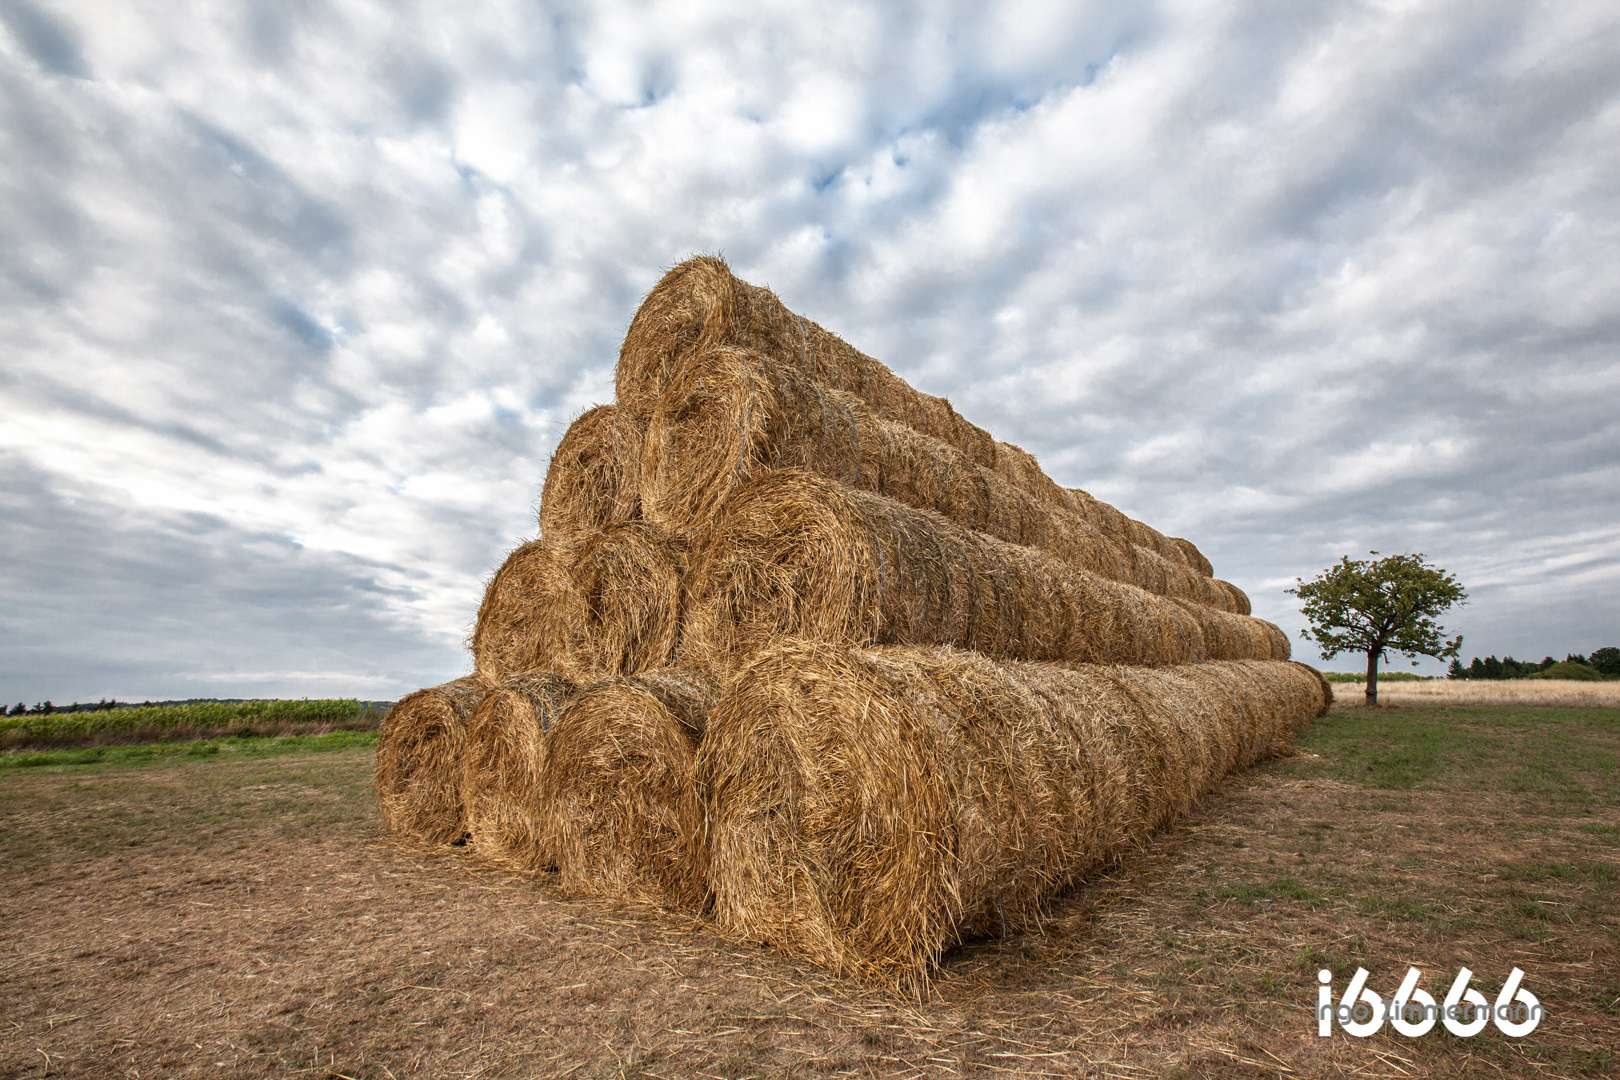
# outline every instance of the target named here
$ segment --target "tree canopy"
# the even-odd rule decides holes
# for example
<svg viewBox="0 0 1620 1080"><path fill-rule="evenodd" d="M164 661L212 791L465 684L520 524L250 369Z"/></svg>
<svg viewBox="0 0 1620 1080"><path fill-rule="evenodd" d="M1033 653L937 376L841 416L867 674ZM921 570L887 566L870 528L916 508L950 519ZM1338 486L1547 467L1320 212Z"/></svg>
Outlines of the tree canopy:
<svg viewBox="0 0 1620 1080"><path fill-rule="evenodd" d="M1314 641L1328 660L1342 652L1365 653L1368 659L1367 702L1377 703L1377 663L1391 652L1411 657L1426 655L1441 659L1459 654L1462 636L1447 640L1437 618L1449 608L1466 601L1466 592L1453 575L1424 561L1423 554L1398 554L1372 560L1353 560L1347 556L1309 582L1303 581L1289 592L1303 600L1302 611L1311 625L1300 636Z"/></svg>

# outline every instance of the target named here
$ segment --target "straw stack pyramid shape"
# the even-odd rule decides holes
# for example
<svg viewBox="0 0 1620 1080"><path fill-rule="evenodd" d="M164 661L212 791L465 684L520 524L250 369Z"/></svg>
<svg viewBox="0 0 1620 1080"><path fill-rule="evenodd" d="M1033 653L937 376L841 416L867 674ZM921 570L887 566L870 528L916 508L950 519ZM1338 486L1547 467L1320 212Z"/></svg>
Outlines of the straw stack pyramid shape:
<svg viewBox="0 0 1620 1080"><path fill-rule="evenodd" d="M619 353L615 403L584 412L559 442L542 488L538 538L515 549L488 583L470 642L474 674L403 698L385 719L376 756L380 808L391 830L427 842L469 844L477 854L516 871L556 871L566 891L692 911L742 939L760 941L847 973L918 992L954 941L1031 926L1052 895L1161 827L1236 770L1286 750L1294 730L1327 710L1332 693L1317 671L1289 660L1288 640L1186 540L1170 537L1046 476L1032 456L983 430L708 256L670 270L640 305Z"/></svg>

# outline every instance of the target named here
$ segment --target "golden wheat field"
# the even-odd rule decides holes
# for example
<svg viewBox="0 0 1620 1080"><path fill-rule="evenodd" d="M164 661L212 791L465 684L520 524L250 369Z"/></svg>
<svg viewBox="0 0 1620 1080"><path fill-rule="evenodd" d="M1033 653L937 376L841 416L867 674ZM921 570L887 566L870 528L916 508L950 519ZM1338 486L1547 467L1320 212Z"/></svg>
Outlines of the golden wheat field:
<svg viewBox="0 0 1620 1080"><path fill-rule="evenodd" d="M1508 705L1562 707L1620 707L1620 681L1590 682L1571 680L1512 680L1490 681L1433 679L1429 681L1379 682L1378 695L1381 706L1413 703L1471 705ZM1366 684L1335 682L1334 689L1336 700L1345 704L1358 704L1363 698Z"/></svg>

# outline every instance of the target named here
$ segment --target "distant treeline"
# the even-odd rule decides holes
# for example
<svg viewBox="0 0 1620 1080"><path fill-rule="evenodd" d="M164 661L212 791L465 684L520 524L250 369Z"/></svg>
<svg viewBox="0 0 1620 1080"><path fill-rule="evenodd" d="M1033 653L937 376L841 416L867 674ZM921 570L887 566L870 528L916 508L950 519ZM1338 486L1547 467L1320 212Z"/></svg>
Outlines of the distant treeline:
<svg viewBox="0 0 1620 1080"><path fill-rule="evenodd" d="M1564 661L1555 661L1550 655L1537 662L1519 661L1510 656L1499 659L1493 655L1482 659L1475 657L1465 667L1458 658L1452 660L1448 670L1448 679L1504 680L1536 677L1586 679L1620 676L1620 648L1605 647L1593 651L1592 655L1568 654Z"/></svg>
<svg viewBox="0 0 1620 1080"><path fill-rule="evenodd" d="M248 706L248 712L240 715L261 715L265 706L297 706L310 700L192 698L157 701L132 702L104 699L86 704L77 702L64 706L55 705L48 699L29 708L24 702L19 702L8 710L0 705L0 716L44 715L107 711L116 709L185 707L199 705ZM394 702L347 699L331 699L313 702L318 706L329 705L334 700L351 703L360 709L388 709Z"/></svg>

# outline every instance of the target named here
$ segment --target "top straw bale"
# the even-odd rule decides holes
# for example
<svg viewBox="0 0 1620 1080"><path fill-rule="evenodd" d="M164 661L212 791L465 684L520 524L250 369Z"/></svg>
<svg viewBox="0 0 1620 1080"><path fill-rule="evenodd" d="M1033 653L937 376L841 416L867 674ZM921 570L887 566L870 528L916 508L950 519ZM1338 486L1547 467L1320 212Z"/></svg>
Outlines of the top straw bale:
<svg viewBox="0 0 1620 1080"><path fill-rule="evenodd" d="M644 461L640 443L665 391L692 360L720 346L751 350L784 365L795 367L819 382L862 399L879 418L908 426L953 446L975 464L991 470L1043 504L1087 515L1096 501L1082 491L1062 488L1045 475L1034 457L1019 447L996 441L990 433L961 417L946 399L917 391L881 363L817 324L790 311L770 290L739 280L719 256L697 256L672 268L648 294L634 317L622 345L616 372L617 411L615 421L627 492L639 490ZM1145 546L1173 564L1187 562L1205 576L1212 576L1207 560L1168 537L1110 508L1118 543ZM1233 607L1248 612L1247 598L1234 598Z"/></svg>
<svg viewBox="0 0 1620 1080"><path fill-rule="evenodd" d="M718 345L742 346L801 367L832 387L858 395L885 418L906 424L951 444L980 464L994 469L999 448L989 433L961 417L947 400L917 391L875 358L867 356L824 328L788 310L771 291L739 280L719 256L697 256L671 269L646 297L633 320L622 345L616 373L616 392L622 448L643 432L667 383L694 352Z"/></svg>
<svg viewBox="0 0 1620 1080"><path fill-rule="evenodd" d="M615 406L601 404L586 411L570 425L552 455L543 486L539 514L540 535L548 541L572 544L611 524L635 518L638 512L633 488L626 486L620 450L616 441Z"/></svg>

